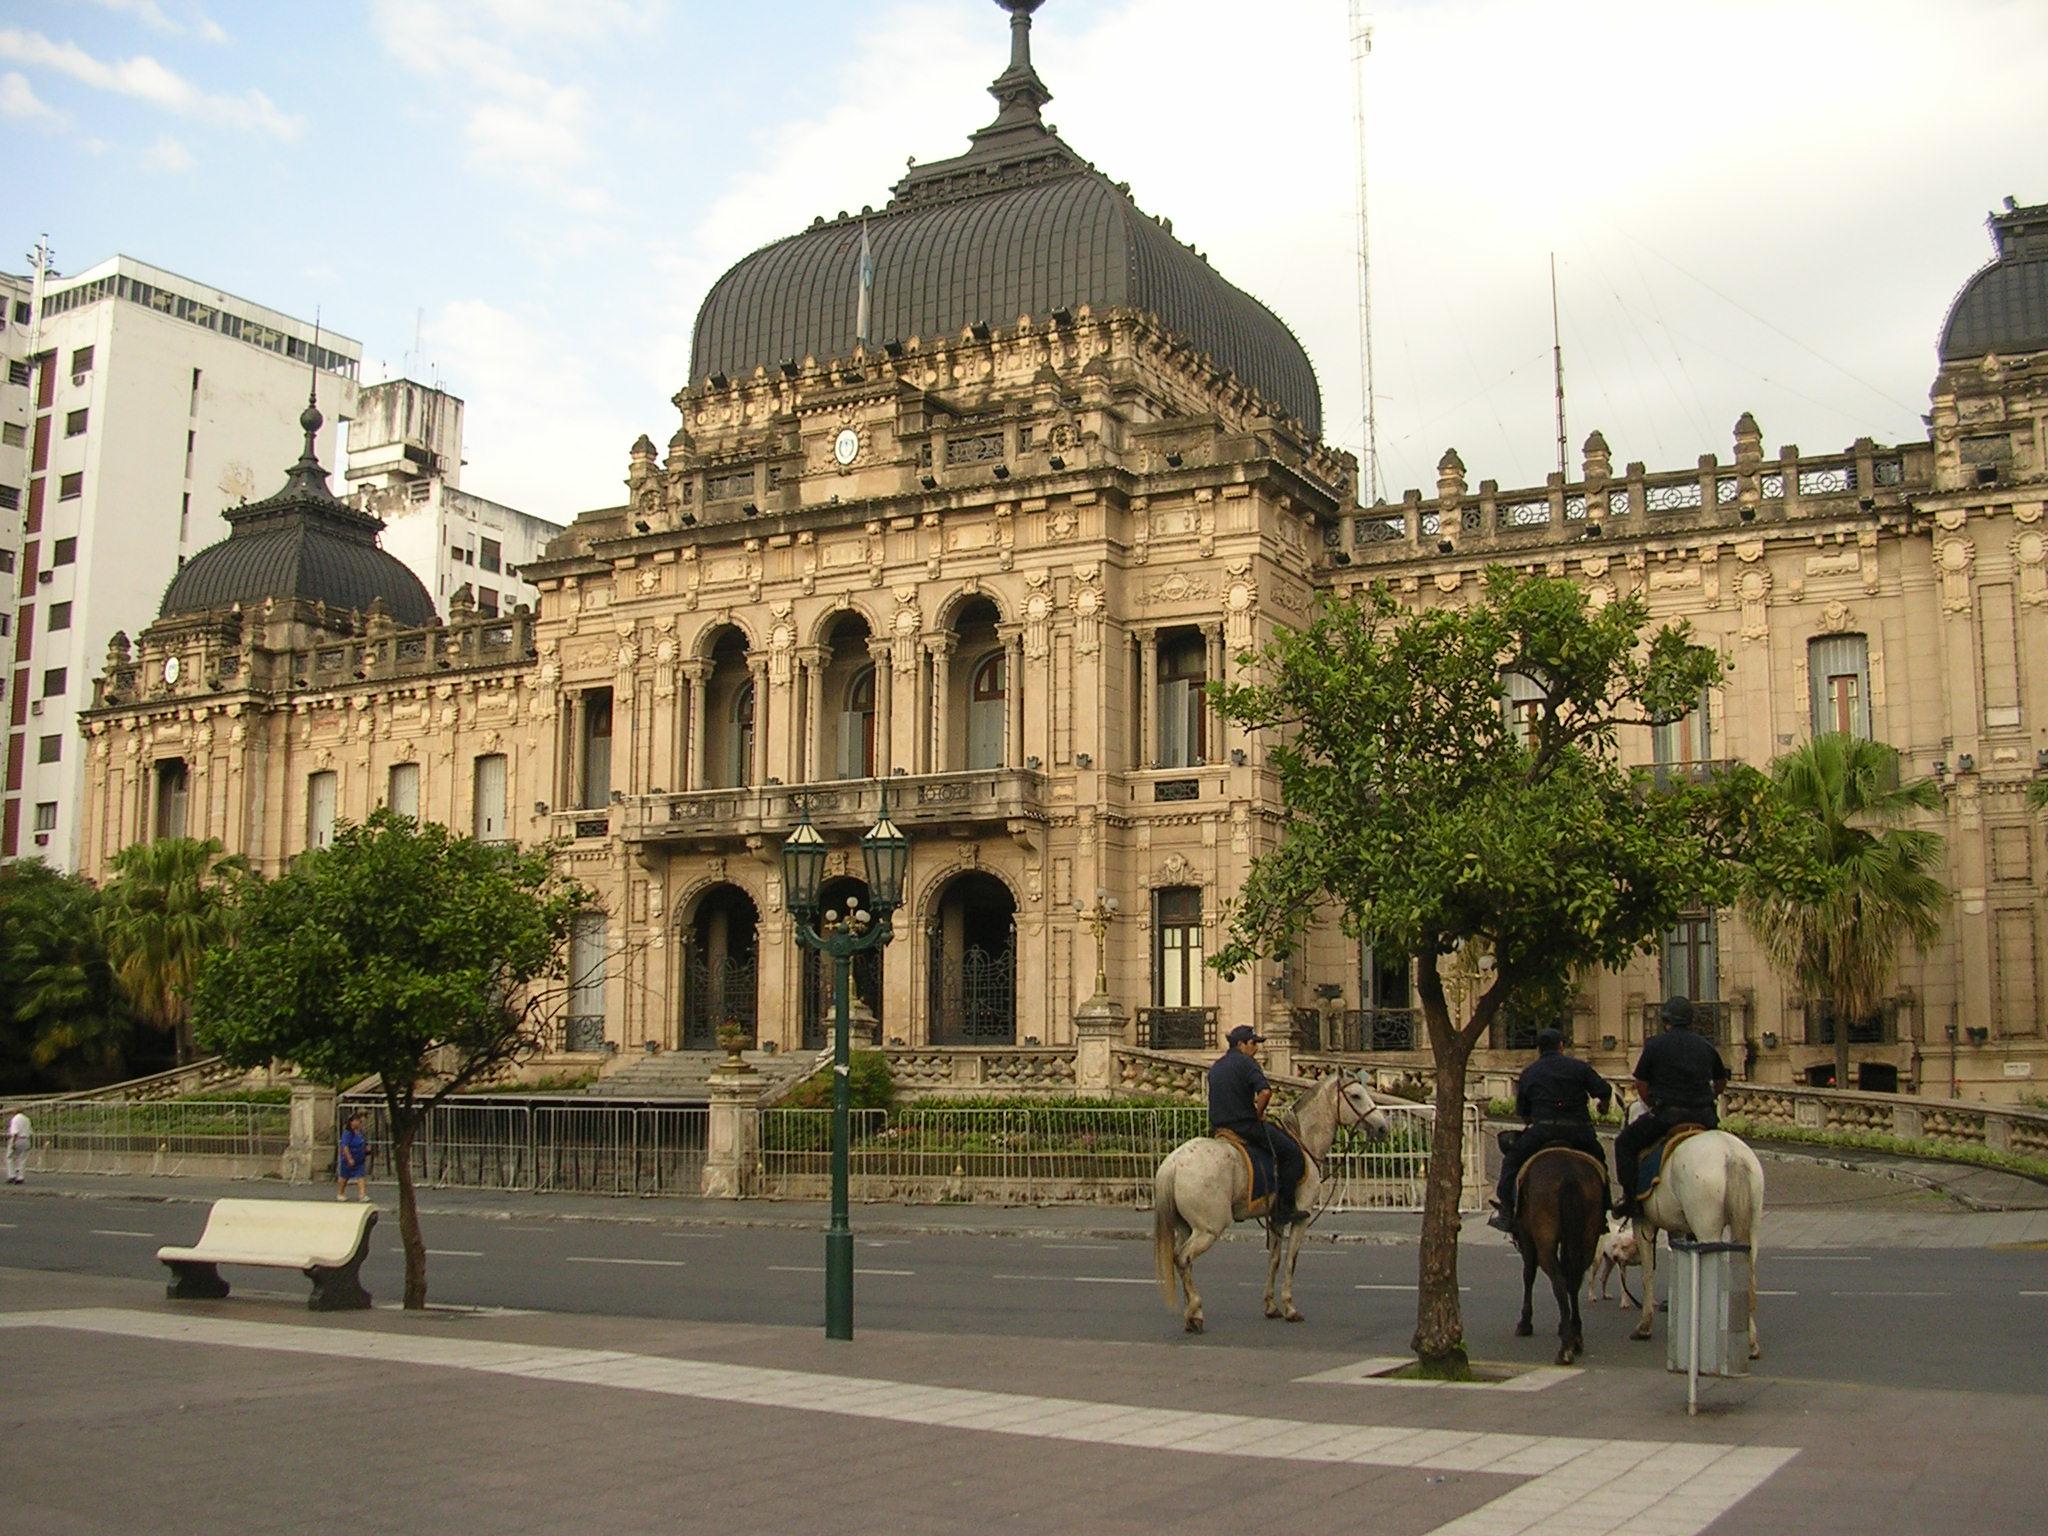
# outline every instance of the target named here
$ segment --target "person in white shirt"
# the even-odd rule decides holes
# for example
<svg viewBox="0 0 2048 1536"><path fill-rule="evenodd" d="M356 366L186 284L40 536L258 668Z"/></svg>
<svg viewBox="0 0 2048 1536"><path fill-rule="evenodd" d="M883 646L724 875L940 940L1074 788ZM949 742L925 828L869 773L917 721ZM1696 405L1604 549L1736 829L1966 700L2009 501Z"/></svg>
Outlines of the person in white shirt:
<svg viewBox="0 0 2048 1536"><path fill-rule="evenodd" d="M9 1184L25 1184L25 1174L31 1137L31 1123L25 1112L16 1111L8 1122L5 1158L6 1179Z"/></svg>

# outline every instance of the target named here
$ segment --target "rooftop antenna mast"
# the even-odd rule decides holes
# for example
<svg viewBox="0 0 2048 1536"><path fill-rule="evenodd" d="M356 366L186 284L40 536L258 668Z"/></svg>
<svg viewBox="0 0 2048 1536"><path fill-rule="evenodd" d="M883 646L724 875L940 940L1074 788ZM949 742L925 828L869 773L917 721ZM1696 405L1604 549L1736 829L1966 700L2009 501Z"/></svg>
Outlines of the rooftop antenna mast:
<svg viewBox="0 0 2048 1536"><path fill-rule="evenodd" d="M1550 255L1550 278L1553 326L1554 389L1557 427L1557 461L1559 474L1569 477L1566 421L1555 257L1554 250Z"/></svg>
<svg viewBox="0 0 2048 1536"><path fill-rule="evenodd" d="M1367 153L1366 62L1372 51L1372 29L1366 18L1364 0L1350 0L1350 35L1352 50L1357 177L1356 213L1359 332L1362 403L1362 436L1359 488L1359 501L1369 503L1385 492L1377 448L1370 288Z"/></svg>
<svg viewBox="0 0 2048 1536"><path fill-rule="evenodd" d="M31 285L29 351L31 366L39 354L42 302L48 280L57 275L53 250L49 243L47 234L42 234L27 253L33 276Z"/></svg>

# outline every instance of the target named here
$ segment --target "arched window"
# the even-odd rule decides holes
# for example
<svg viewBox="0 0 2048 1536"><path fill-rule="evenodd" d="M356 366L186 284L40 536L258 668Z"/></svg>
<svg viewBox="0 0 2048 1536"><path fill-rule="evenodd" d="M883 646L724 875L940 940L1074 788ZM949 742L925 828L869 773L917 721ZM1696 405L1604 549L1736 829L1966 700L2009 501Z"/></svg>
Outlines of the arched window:
<svg viewBox="0 0 2048 1536"><path fill-rule="evenodd" d="M875 700L876 680L873 665L868 665L856 672L847 685L841 723L839 777L844 778L868 778L874 776L875 754Z"/></svg>
<svg viewBox="0 0 2048 1536"><path fill-rule="evenodd" d="M969 704L967 768L999 768L1004 764L1008 692L1006 654L998 649L982 659L972 672Z"/></svg>
<svg viewBox="0 0 2048 1536"><path fill-rule="evenodd" d="M728 767L728 782L736 787L750 784L755 742L756 718L756 696L753 681L747 681L735 692L732 709L731 755Z"/></svg>

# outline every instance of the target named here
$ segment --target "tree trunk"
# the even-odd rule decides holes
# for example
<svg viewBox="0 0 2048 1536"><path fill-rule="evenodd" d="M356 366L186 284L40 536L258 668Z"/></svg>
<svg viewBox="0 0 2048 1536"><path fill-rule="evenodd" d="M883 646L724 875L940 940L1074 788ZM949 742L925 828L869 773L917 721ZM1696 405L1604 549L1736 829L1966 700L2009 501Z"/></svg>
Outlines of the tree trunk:
<svg viewBox="0 0 2048 1536"><path fill-rule="evenodd" d="M1435 1042L1435 1106L1424 1206L1419 1267L1417 1328L1411 1344L1426 1374L1464 1380L1470 1373L1459 1298L1458 1248L1464 1145L1463 1105L1469 1050L1459 1033L1446 1030L1449 1040Z"/></svg>
<svg viewBox="0 0 2048 1536"><path fill-rule="evenodd" d="M394 1156L399 1194L399 1224L404 1253L404 1309L424 1310L427 1295L426 1252L419 1222L410 1153L419 1127L420 1113L410 1108L402 1110L388 1098L387 1107L393 1129Z"/></svg>
<svg viewBox="0 0 2048 1536"><path fill-rule="evenodd" d="M1420 1247L1417 1326L1411 1344L1425 1375L1456 1379L1470 1378L1458 1287L1458 1244L1464 1144L1463 1108L1471 1042L1450 1020L1433 957L1423 957L1418 969L1418 988L1428 1026L1435 1068L1434 1111Z"/></svg>
<svg viewBox="0 0 2048 1536"><path fill-rule="evenodd" d="M1850 1062L1849 1015L1839 1006L1833 1009L1834 1088L1841 1090L1851 1087L1849 1079Z"/></svg>

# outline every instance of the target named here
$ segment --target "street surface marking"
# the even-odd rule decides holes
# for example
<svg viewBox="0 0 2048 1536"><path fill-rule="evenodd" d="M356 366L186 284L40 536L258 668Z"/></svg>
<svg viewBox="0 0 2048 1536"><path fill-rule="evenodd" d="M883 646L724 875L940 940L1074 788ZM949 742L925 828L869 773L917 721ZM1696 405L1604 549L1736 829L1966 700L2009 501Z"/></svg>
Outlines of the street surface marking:
<svg viewBox="0 0 2048 1536"><path fill-rule="evenodd" d="M1793 1252L1781 1252L1776 1255L1777 1262L1820 1263L1843 1262L1872 1262L1871 1256L1865 1255L1844 1255L1804 1254Z"/></svg>
<svg viewBox="0 0 2048 1536"><path fill-rule="evenodd" d="M1073 1283L1152 1286L1157 1284L1156 1280L1148 1278L1079 1276L1040 1274L1011 1274L999 1273L989 1277L996 1280L1035 1282L1064 1282Z"/></svg>
<svg viewBox="0 0 2048 1536"><path fill-rule="evenodd" d="M1366 1291L1415 1292L1418 1287L1413 1283L1364 1283L1354 1285L1354 1289ZM1462 1285L1457 1288L1462 1292L1469 1292L1472 1288L1468 1285Z"/></svg>
<svg viewBox="0 0 2048 1536"><path fill-rule="evenodd" d="M1083 1244L1042 1244L1043 1251L1109 1251L1117 1245L1101 1243L1087 1243Z"/></svg>
<svg viewBox="0 0 2048 1536"><path fill-rule="evenodd" d="M121 1229L91 1229L91 1235L153 1239L158 1235L152 1232Z"/></svg>
<svg viewBox="0 0 2048 1536"><path fill-rule="evenodd" d="M1943 1298L1951 1296L1952 1292L1944 1291L1910 1290L1852 1290L1830 1292L1831 1297L1904 1297Z"/></svg>
<svg viewBox="0 0 2048 1536"><path fill-rule="evenodd" d="M568 1256L565 1262L656 1267L687 1267L686 1261L681 1261L645 1258Z"/></svg>
<svg viewBox="0 0 2048 1536"><path fill-rule="evenodd" d="M1573 1536L1696 1536L1797 1456L1796 1448L1568 1437L1280 1419L998 1392L608 1351L98 1308L0 1314L0 1327L47 1327L150 1340L460 1370L899 1423L1103 1446L1111 1445L1299 1463L1335 1463L1527 1477L1526 1481L1477 1509L1435 1527L1429 1536L1491 1536L1540 1530L1570 1531Z"/></svg>
<svg viewBox="0 0 2048 1536"><path fill-rule="evenodd" d="M15 1223L4 1222L0 1222L0 1228L9 1229L15 1229Z"/></svg>
<svg viewBox="0 0 2048 1536"><path fill-rule="evenodd" d="M712 1240L721 1240L727 1235L723 1233L680 1230L663 1232L661 1235L672 1238L683 1239Z"/></svg>
<svg viewBox="0 0 2048 1536"><path fill-rule="evenodd" d="M424 1250L428 1256L439 1257L463 1257L468 1258L485 1256L482 1251L466 1250L429 1249ZM399 1248L393 1252L403 1252Z"/></svg>
<svg viewBox="0 0 2048 1536"><path fill-rule="evenodd" d="M2019 1294L2023 1297L2048 1297L2048 1290L2022 1290Z"/></svg>
<svg viewBox="0 0 2048 1536"><path fill-rule="evenodd" d="M900 1277L910 1277L916 1272L909 1270L856 1267L853 1272L857 1275ZM782 1265L771 1265L767 1268L772 1272L815 1274L825 1274L825 1265L802 1266Z"/></svg>

